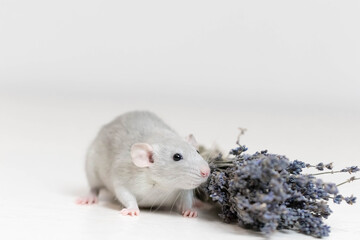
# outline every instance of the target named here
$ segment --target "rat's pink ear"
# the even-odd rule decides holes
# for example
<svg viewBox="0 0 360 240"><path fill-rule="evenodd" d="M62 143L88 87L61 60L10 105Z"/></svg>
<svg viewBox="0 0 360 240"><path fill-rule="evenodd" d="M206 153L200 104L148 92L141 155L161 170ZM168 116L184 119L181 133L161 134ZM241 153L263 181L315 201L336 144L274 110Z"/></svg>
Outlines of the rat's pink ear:
<svg viewBox="0 0 360 240"><path fill-rule="evenodd" d="M131 157L134 164L139 167L146 167L150 166L150 163L153 163L152 154L153 150L152 146L146 143L136 143L131 146Z"/></svg>
<svg viewBox="0 0 360 240"><path fill-rule="evenodd" d="M186 141L196 148L198 147L198 144L194 136L192 135L194 134L190 134L186 137Z"/></svg>

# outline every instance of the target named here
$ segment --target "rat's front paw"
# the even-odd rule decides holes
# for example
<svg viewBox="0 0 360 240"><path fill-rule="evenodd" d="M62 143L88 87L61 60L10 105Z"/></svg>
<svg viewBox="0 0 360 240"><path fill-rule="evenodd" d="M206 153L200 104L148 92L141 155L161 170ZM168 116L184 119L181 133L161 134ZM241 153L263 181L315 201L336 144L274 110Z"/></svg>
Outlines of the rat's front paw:
<svg viewBox="0 0 360 240"><path fill-rule="evenodd" d="M135 208L137 209L133 209L123 208L120 212L122 215L127 216L125 215L134 216L139 216L140 211L138 210L140 209Z"/></svg>
<svg viewBox="0 0 360 240"><path fill-rule="evenodd" d="M196 210L190 209L186 210L185 209L182 213L183 216L186 217L193 218L198 216L196 215L198 215Z"/></svg>

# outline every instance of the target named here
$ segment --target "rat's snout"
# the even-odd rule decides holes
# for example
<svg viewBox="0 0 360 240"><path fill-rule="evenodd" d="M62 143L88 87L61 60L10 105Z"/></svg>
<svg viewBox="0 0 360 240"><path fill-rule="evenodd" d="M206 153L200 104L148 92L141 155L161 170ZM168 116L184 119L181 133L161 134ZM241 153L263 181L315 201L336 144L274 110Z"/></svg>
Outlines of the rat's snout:
<svg viewBox="0 0 360 240"><path fill-rule="evenodd" d="M206 167L202 167L200 170L200 173L202 177L208 177L210 173L210 169L207 165Z"/></svg>

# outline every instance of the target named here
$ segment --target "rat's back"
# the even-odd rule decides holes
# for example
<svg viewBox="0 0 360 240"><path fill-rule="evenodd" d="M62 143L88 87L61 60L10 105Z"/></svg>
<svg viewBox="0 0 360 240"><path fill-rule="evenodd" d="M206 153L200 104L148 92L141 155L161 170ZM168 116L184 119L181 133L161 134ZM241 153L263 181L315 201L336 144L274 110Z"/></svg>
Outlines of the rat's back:
<svg viewBox="0 0 360 240"><path fill-rule="evenodd" d="M103 127L108 130L112 130L116 132L123 131L128 137L132 138L143 137L147 137L147 135L154 132L154 130L166 130L174 132L170 127L161 120L158 116L151 112L145 111L132 111L121 115L108 124Z"/></svg>

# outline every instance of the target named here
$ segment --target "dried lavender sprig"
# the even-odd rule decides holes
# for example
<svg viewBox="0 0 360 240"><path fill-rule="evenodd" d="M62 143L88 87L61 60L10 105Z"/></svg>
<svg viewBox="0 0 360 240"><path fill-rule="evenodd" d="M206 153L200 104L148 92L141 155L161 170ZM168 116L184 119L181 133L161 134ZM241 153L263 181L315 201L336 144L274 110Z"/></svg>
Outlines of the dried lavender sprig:
<svg viewBox="0 0 360 240"><path fill-rule="evenodd" d="M240 131L237 138L236 144L240 146L241 146L240 143L240 137L245 134L245 133L247 130L248 129L239 127L238 130Z"/></svg>
<svg viewBox="0 0 360 240"><path fill-rule="evenodd" d="M333 163L325 164L321 162L320 163L316 165L306 164L307 169L308 168L313 167L320 171L323 171L325 168L331 170L333 169ZM340 170L335 172L343 172L354 173L360 171L360 167L359 169L358 166L352 166ZM331 172L326 172L329 173L333 173Z"/></svg>
<svg viewBox="0 0 360 240"><path fill-rule="evenodd" d="M341 200L345 200L346 203L350 205L354 204L355 202L356 204L356 200L357 198L352 195L349 197L343 197L343 196L339 194L340 195L333 196L335 197L329 197L332 198L334 203L339 204L343 201Z"/></svg>
<svg viewBox="0 0 360 240"><path fill-rule="evenodd" d="M360 171L360 168L359 170L358 166L350 166L352 167L348 167L339 171L344 172L348 172L349 174L354 173Z"/></svg>
<svg viewBox="0 0 360 240"><path fill-rule="evenodd" d="M337 187L347 183L349 183L356 180L360 180L360 178L357 178L354 176L345 181L339 184L337 184Z"/></svg>
<svg viewBox="0 0 360 240"><path fill-rule="evenodd" d="M326 168L327 169L332 170L333 166L333 163L325 164L321 162L316 165L306 164L307 169L308 168L313 167L320 171L322 171Z"/></svg>
<svg viewBox="0 0 360 240"><path fill-rule="evenodd" d="M336 171L329 171L325 172L315 173L310 174L310 175L317 176L318 175L331 174L344 172L345 171L338 170Z"/></svg>
<svg viewBox="0 0 360 240"><path fill-rule="evenodd" d="M342 173L348 172L350 174L360 171L360 168L359 170L358 166L350 166L352 167L348 167L337 171L331 171L318 173L310 174L313 175L320 175L327 174Z"/></svg>

